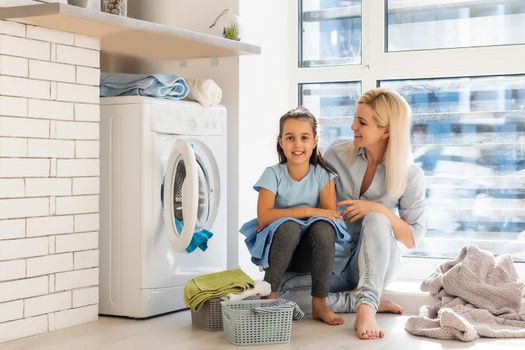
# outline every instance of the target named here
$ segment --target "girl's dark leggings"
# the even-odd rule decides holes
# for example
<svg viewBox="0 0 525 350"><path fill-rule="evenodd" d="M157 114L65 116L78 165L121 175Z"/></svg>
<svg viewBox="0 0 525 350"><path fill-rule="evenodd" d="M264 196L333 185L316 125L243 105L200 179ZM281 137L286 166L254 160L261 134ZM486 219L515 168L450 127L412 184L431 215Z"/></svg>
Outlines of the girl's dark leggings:
<svg viewBox="0 0 525 350"><path fill-rule="evenodd" d="M322 220L314 222L301 236L301 229L299 223L292 221L286 221L280 225L274 233L269 254L269 268L265 270L265 275L264 280L271 284L272 292L278 290L282 278L287 271L298 272L311 272L312 278L312 288L311 295L314 297L327 297L329 292L329 284L330 276L332 272L335 248L335 234L333 226L327 222Z"/></svg>

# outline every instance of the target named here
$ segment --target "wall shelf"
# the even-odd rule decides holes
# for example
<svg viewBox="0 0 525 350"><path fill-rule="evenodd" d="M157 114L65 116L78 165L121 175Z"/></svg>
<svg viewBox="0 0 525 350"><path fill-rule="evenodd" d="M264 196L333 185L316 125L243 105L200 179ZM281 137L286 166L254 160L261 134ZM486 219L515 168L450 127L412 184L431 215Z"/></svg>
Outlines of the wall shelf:
<svg viewBox="0 0 525 350"><path fill-rule="evenodd" d="M241 42L161 24L115 15L60 3L42 4L0 8L0 18L31 25L100 38L102 51L108 54L115 54L140 58L170 60L212 57L218 57L237 56L247 54L258 54L262 51L259 46Z"/></svg>

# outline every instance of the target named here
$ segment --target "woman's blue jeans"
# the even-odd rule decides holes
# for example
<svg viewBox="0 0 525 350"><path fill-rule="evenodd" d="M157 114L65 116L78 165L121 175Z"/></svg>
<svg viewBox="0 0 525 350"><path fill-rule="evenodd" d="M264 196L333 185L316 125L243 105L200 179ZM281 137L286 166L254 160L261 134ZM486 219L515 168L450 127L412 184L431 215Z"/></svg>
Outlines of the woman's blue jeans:
<svg viewBox="0 0 525 350"><path fill-rule="evenodd" d="M397 268L399 264L401 252L392 230L391 224L387 217L379 213L370 213L363 218L360 225L360 233L351 250L349 262L340 274L332 273L330 283L330 292L326 300L329 307L335 312L345 313L357 311L357 306L363 303L370 305L377 311L383 288L394 279ZM305 313L311 313L311 276L307 273L287 273L283 278L279 291L279 297L295 301Z"/></svg>

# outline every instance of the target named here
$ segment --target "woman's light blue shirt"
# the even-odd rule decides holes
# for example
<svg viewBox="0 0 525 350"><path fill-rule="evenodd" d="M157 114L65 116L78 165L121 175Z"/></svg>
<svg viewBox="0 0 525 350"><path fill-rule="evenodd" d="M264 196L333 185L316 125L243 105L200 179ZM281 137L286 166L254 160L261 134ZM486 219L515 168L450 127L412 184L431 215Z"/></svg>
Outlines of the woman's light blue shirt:
<svg viewBox="0 0 525 350"><path fill-rule="evenodd" d="M350 163L352 140L341 140L332 144L324 154L324 159L334 167L338 175L334 181L336 186L337 200L340 201L348 199L374 201L382 204L402 219L409 225L415 243L425 233L425 189L424 174L421 168L412 164L409 169L406 187L402 195L398 198L393 198L387 194L385 171L384 165L379 165L372 181L366 192L360 195L361 186L368 163L366 158L364 149L360 149L356 158ZM346 226L354 240L358 239L361 229L362 219ZM336 259L336 264L345 264L345 259Z"/></svg>

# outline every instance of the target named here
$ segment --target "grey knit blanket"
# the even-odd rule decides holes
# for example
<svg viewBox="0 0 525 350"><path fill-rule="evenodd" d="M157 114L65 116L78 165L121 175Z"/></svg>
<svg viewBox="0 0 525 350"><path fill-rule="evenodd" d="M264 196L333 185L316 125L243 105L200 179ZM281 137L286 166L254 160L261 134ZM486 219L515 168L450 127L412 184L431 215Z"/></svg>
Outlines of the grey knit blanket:
<svg viewBox="0 0 525 350"><path fill-rule="evenodd" d="M458 339L464 341L471 341L480 337L503 338L514 338L525 337L525 313L520 313L522 298L525 292L524 282L518 280L518 276L510 256L506 255L495 258L491 253L480 249L474 246L465 246L455 260L444 263L428 278L422 282L421 291L430 292L435 299L435 304L421 307L419 316L409 316L404 328L411 334L441 339Z"/></svg>

